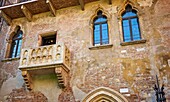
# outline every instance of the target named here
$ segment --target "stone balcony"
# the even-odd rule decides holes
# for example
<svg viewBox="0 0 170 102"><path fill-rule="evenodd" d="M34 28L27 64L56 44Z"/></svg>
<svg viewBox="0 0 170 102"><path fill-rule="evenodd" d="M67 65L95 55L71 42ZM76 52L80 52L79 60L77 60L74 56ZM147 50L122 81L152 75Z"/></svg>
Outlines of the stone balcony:
<svg viewBox="0 0 170 102"><path fill-rule="evenodd" d="M60 83L58 83L60 87L64 87L66 86L68 82L67 79L70 68L70 52L68 48L62 43L58 43L54 45L42 46L35 48L28 48L22 49L21 54L19 69L23 72L22 73L23 76L28 89L30 90L33 88L32 83L32 79L31 77L35 75L49 74L53 73L57 75L58 81Z"/></svg>

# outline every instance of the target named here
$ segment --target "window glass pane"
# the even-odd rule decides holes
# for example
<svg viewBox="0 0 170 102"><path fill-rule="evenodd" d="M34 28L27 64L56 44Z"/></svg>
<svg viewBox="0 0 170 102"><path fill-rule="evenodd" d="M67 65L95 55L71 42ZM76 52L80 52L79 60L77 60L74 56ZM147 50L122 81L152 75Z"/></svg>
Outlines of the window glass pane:
<svg viewBox="0 0 170 102"><path fill-rule="evenodd" d="M19 28L17 32L14 36L13 35L12 42L10 52L11 52L10 57L13 58L18 57L20 54L21 50L22 38L23 33Z"/></svg>
<svg viewBox="0 0 170 102"><path fill-rule="evenodd" d="M107 22L106 24L102 24L102 44L108 44L109 42L109 41L108 38L109 40L108 35L108 27Z"/></svg>
<svg viewBox="0 0 170 102"><path fill-rule="evenodd" d="M20 56L21 48L22 40L19 40L18 49L17 48L17 53L16 57L19 57Z"/></svg>
<svg viewBox="0 0 170 102"><path fill-rule="evenodd" d="M100 17L96 19L94 23L104 22L108 20L104 17Z"/></svg>
<svg viewBox="0 0 170 102"><path fill-rule="evenodd" d="M126 42L131 41L130 30L129 20L123 20L123 26L124 40Z"/></svg>
<svg viewBox="0 0 170 102"><path fill-rule="evenodd" d="M12 53L11 51L12 55L11 57L14 58L15 56L17 45L18 41L16 39L12 44Z"/></svg>
<svg viewBox="0 0 170 102"><path fill-rule="evenodd" d="M94 42L95 46L96 44L100 44L100 25L94 25Z"/></svg>
<svg viewBox="0 0 170 102"><path fill-rule="evenodd" d="M123 18L132 17L133 16L137 16L136 13L132 12L126 12L123 16Z"/></svg>
<svg viewBox="0 0 170 102"><path fill-rule="evenodd" d="M131 18L132 31L133 36L133 40L140 40L141 39L140 34L139 26L137 18L133 18L132 20Z"/></svg>
<svg viewBox="0 0 170 102"><path fill-rule="evenodd" d="M108 30L107 21L107 17L103 15L102 16L102 11L98 11L97 16L94 20L94 24L93 22L94 26L94 40L93 38L94 42L94 45L108 44Z"/></svg>

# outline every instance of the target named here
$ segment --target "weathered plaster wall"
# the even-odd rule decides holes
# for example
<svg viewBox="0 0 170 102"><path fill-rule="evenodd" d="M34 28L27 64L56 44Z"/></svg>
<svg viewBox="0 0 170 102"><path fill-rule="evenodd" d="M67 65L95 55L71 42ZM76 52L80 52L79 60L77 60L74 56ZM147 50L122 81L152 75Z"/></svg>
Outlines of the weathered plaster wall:
<svg viewBox="0 0 170 102"><path fill-rule="evenodd" d="M64 42L71 51L72 56L70 61L72 61L70 75L71 78L70 83L72 90L67 93L74 93L75 100L80 100L90 91L98 87L103 86L112 88L118 91L120 87L125 87L129 88L131 94L137 93L141 96L141 100L151 101L154 94L153 87L156 73L157 75L158 73L161 83L164 81L166 93L167 96L170 95L170 85L170 60L168 64L168 60L170 59L170 38L169 34L170 30L170 12L169 8L170 2L169 0L137 0L140 6L139 15L142 37L142 38L147 40L147 42L143 44L139 44L123 46L119 44L123 41L120 41L121 35L118 16L118 9L122 4L123 0L114 0L112 5L108 5L108 1L104 0L91 3L85 5L85 9L83 12L78 6L61 9L56 11L56 17L52 17L50 12L42 14L35 15L32 22L28 22L25 18L14 20L12 25L8 29L4 29L4 33L0 34L1 44L0 48L1 52L0 58L4 59L6 45L5 47L6 40L16 25L20 25L24 33L22 48L38 47L38 35L41 34L53 31L57 31L57 41ZM110 48L101 49L93 50L88 48L92 46L92 30L90 26L91 18L99 7L103 8L105 12L109 15L109 30L110 44L114 45ZM54 79L49 79L40 80L42 76L38 76L34 80L35 91L41 91L50 101L57 99L58 95L60 94L59 98L61 101L61 97L65 97L68 95L61 92L61 89L57 88L57 83ZM14 61L0 62L1 67L0 71L2 76L0 81L2 84L1 90L7 88L6 84L10 84L12 78L16 78L18 69L19 60L12 60ZM13 88L16 88L17 84L13 84L15 85L9 86L10 90L6 92L6 94L11 92ZM53 90L51 94L46 90ZM16 79L14 83L19 83ZM152 1L155 1L155 4L152 4ZM20 87L22 86L23 82L21 82ZM5 93L2 90L1 93ZM52 93L56 93L51 96Z"/></svg>
<svg viewBox="0 0 170 102"><path fill-rule="evenodd" d="M51 75L46 74L48 75L44 75L34 76L33 79L33 83L34 91L40 91L47 97L49 102L56 102L56 101L61 93L63 91L58 87L57 82L58 84L57 79L55 74L49 74Z"/></svg>

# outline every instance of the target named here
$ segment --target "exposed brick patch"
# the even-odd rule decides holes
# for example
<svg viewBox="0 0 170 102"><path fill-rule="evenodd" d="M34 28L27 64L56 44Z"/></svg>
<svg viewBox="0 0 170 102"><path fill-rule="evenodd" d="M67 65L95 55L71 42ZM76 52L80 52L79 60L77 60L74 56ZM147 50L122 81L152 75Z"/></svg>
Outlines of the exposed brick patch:
<svg viewBox="0 0 170 102"><path fill-rule="evenodd" d="M66 87L60 95L59 94L58 102L76 102L75 99L74 95L73 94L72 88L70 87Z"/></svg>
<svg viewBox="0 0 170 102"><path fill-rule="evenodd" d="M13 89L13 90L9 95L7 98L7 102L48 102L48 101L46 97L47 96L45 96L40 92L28 92L25 90L23 89L25 88L20 88L22 89Z"/></svg>

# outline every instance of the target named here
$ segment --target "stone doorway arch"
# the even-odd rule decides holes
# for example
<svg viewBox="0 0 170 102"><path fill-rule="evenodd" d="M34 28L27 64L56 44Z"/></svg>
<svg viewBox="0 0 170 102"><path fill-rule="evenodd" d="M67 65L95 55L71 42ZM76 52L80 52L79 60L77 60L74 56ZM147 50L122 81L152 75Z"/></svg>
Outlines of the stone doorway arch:
<svg viewBox="0 0 170 102"><path fill-rule="evenodd" d="M128 100L122 95L118 92L112 89L105 87L100 87L92 91L88 94L87 95L83 100L82 102L128 102Z"/></svg>

